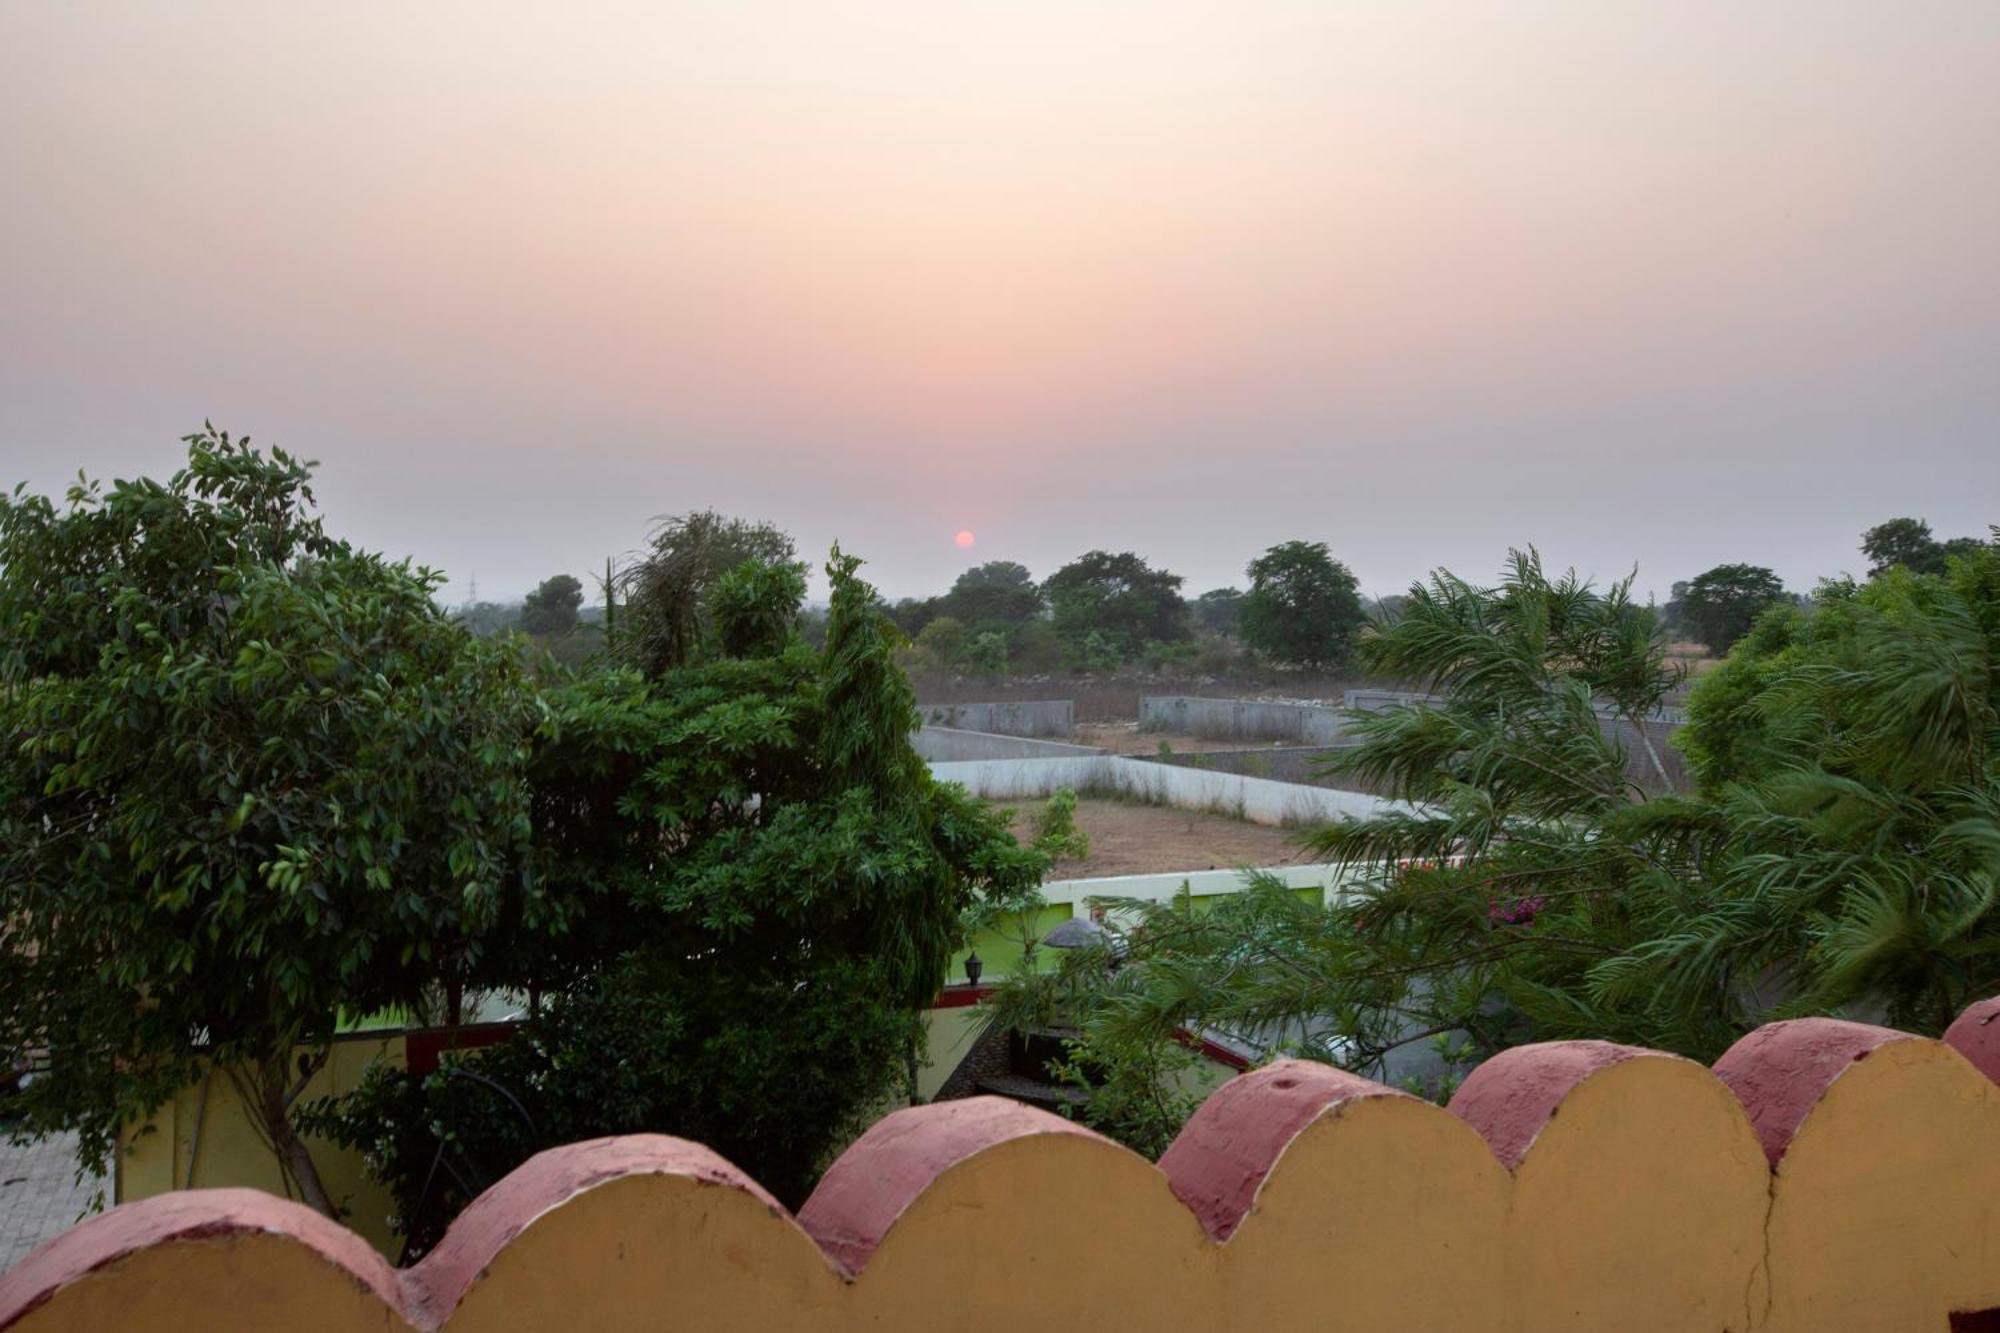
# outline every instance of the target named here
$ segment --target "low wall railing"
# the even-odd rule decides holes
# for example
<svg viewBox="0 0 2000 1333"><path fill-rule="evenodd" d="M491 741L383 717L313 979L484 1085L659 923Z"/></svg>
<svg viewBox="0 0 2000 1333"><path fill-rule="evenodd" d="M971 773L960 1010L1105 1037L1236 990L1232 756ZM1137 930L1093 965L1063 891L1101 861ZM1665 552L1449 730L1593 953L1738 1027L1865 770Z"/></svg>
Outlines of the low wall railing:
<svg viewBox="0 0 2000 1333"><path fill-rule="evenodd" d="M1656 1052L1588 1040L1518 1047L1479 1066L1446 1109L1322 1065L1284 1061L1235 1078L1207 1100L1157 1166L1067 1120L985 1097L897 1111L875 1125L836 1161L796 1216L718 1155L692 1142L646 1135L578 1143L540 1154L480 1197L420 1264L398 1271L354 1234L303 1207L247 1189L175 1193L111 1210L57 1237L0 1280L0 1328L66 1333L107 1329L406 1330L871 1330L882 1333L1020 1329L1593 1331L1906 1330L1917 1333L1993 1327L2000 1287L2000 999L1972 1007L1940 1041L1821 1017L1774 1024L1747 1035L1712 1068Z"/></svg>

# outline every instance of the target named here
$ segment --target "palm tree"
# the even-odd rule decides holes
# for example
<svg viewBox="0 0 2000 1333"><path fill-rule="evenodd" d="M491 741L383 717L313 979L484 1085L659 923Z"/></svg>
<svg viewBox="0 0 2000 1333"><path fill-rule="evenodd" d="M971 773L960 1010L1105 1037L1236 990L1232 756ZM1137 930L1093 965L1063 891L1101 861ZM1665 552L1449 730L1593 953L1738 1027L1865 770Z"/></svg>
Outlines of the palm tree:
<svg viewBox="0 0 2000 1333"><path fill-rule="evenodd" d="M1374 625L1360 650L1371 671L1420 685L1431 696L1352 720L1361 742L1332 767L1408 803L1403 810L1315 830L1306 844L1347 871L1344 890L1319 906L1261 880L1199 918L1183 908L1123 904L1117 972L1073 958L1060 976L1022 982L1056 994L1096 1049L1135 1052L1185 1029L1230 1032L1261 1051L1318 1057L1378 1076L1417 1042L1443 1038L1467 1059L1525 1040L1604 1036L1710 1059L1756 1023L1805 1013L1839 1013L1937 1032L1968 1002L2000 988L2000 551L1987 547L1957 558L1941 577L1892 572L1863 586L1826 585L1811 610L1779 607L1694 689L1680 745L1696 760L1697 788L1679 793L1636 779L1620 736L1638 735L1679 680L1627 580L1600 591L1570 573L1551 579L1533 552L1513 553L1498 585L1482 588L1443 571L1413 591L1400 617ZM1646 755L1639 774L1666 775L1658 752Z"/></svg>

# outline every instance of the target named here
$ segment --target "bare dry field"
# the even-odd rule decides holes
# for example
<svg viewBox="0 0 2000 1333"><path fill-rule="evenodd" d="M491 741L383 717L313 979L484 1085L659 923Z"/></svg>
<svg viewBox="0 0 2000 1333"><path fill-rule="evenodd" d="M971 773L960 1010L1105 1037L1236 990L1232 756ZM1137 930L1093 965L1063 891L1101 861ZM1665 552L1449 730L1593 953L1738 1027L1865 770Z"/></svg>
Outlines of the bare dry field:
<svg viewBox="0 0 2000 1333"><path fill-rule="evenodd" d="M1096 798L1084 798L1078 801L1077 824L1091 839L1091 851L1087 858L1060 862L1049 871L1052 879L1076 879L1163 872L1274 866L1307 859L1296 845L1297 831L1239 821L1226 816ZM1033 819L1040 802L996 802L1018 810L1013 829L1024 840L1034 837Z"/></svg>
<svg viewBox="0 0 2000 1333"><path fill-rule="evenodd" d="M1678 642L1667 645L1667 659L1670 665L1676 665L1685 670L1690 681L1694 678L1720 665L1721 660L1711 655L1705 645L1688 642Z"/></svg>

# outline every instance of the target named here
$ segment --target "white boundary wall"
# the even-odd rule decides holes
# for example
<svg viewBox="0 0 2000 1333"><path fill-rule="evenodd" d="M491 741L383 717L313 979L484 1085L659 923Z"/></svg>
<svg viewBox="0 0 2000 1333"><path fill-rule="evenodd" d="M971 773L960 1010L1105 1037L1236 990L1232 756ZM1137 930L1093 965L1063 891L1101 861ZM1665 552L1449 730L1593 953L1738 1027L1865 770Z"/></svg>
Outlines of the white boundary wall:
<svg viewBox="0 0 2000 1333"><path fill-rule="evenodd" d="M1092 899L1123 898L1165 903L1179 896L1184 886L1195 898L1240 893L1244 886L1246 869L1217 869L1213 870L1167 872L1044 882L1040 892L1048 903L1080 905ZM1255 873L1275 876L1294 889L1330 887L1349 874L1330 862L1255 868Z"/></svg>
<svg viewBox="0 0 2000 1333"><path fill-rule="evenodd" d="M1329 706L1246 699L1181 696L1143 696L1140 701L1140 729L1169 732L1205 738L1250 742L1269 741L1292 741L1307 745L1329 744L1340 738L1342 718L1340 709Z"/></svg>
<svg viewBox="0 0 2000 1333"><path fill-rule="evenodd" d="M1067 737L1074 730L1074 700L1053 700L1049 701L1012 701L947 704L918 704L923 725L1019 737Z"/></svg>
<svg viewBox="0 0 2000 1333"><path fill-rule="evenodd" d="M1315 824L1365 817L1406 806L1372 795L1148 762L1119 756L1099 755L1073 758L998 760L931 763L931 772L938 780L962 784L975 796L1000 799L1042 798L1063 787L1080 792L1103 791L1178 808L1222 811L1250 822L1268 825Z"/></svg>

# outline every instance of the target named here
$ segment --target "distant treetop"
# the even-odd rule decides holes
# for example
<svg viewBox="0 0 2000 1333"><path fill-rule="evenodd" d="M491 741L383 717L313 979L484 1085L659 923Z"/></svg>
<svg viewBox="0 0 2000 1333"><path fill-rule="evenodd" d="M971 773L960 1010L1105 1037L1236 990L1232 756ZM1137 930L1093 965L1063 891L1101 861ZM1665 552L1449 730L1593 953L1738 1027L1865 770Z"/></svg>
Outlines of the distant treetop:
<svg viewBox="0 0 2000 1333"><path fill-rule="evenodd" d="M1938 542L1926 520L1900 516L1875 526L1863 534L1861 549L1871 562L1870 576L1874 577L1900 565L1917 574L1943 574L1950 557L1968 554L1988 544L1975 537L1960 537Z"/></svg>

